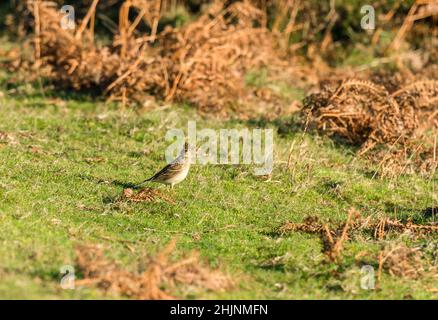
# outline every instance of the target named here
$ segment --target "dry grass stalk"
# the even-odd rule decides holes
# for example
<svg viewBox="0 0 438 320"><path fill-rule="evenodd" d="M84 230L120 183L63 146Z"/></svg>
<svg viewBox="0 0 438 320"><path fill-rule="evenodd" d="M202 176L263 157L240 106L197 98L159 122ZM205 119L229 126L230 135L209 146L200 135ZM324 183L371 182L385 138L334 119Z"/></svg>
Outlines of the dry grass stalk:
<svg viewBox="0 0 438 320"><path fill-rule="evenodd" d="M99 1L100 0L93 0L93 1L88 11L76 33L75 36L76 39L81 39L83 33L91 19L95 16L96 8ZM93 29L94 27L94 23L90 23L90 31L92 27ZM91 36L90 35L90 39L93 40L93 37Z"/></svg>
<svg viewBox="0 0 438 320"><path fill-rule="evenodd" d="M329 260L333 262L339 261L342 257L342 252L344 247L344 243L349 239L349 234L350 230L353 226L354 220L360 217L360 213L355 209L351 208L348 213L347 219L345 223L340 227L333 231L329 229L327 225L324 225L324 232L322 235L324 246L324 250Z"/></svg>
<svg viewBox="0 0 438 320"><path fill-rule="evenodd" d="M425 19L429 17L438 17L438 4L433 0L417 0L412 6L404 20L403 24L399 29L390 47L391 49L396 50L400 49L401 44L406 35L412 28L415 22L419 20Z"/></svg>
<svg viewBox="0 0 438 320"><path fill-rule="evenodd" d="M39 0L36 0L33 4L34 15L35 19L35 35L34 39L35 51L35 62L38 66L39 65L41 56L41 25L39 9Z"/></svg>
<svg viewBox="0 0 438 320"><path fill-rule="evenodd" d="M351 208L348 213L347 221L346 221L344 227L343 225L342 231L340 235L336 240L331 242L332 247L330 251L329 252L329 257L333 260L337 260L341 255L343 249L343 245L346 240L348 239L348 235L349 229L350 229L354 219L360 217L360 213L355 209Z"/></svg>

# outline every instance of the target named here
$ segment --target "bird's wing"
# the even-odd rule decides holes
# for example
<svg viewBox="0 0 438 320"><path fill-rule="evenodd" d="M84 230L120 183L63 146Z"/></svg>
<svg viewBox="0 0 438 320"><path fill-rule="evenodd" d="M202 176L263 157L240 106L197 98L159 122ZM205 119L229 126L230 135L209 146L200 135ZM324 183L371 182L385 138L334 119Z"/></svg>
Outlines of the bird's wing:
<svg viewBox="0 0 438 320"><path fill-rule="evenodd" d="M148 181L166 180L173 176L181 171L184 165L184 163L177 162L173 162L165 166L165 167L148 179Z"/></svg>

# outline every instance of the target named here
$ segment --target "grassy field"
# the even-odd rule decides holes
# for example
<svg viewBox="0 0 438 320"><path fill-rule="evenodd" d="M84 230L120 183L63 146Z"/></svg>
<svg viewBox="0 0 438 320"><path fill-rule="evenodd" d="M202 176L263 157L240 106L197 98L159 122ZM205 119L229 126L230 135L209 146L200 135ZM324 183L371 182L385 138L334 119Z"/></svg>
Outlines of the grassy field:
<svg viewBox="0 0 438 320"><path fill-rule="evenodd" d="M4 87L0 99L0 131L8 135L0 143L0 298L117 298L92 288L79 287L74 290L63 290L60 286L60 268L64 265L75 265L74 247L80 244L102 244L106 249L106 255L128 270L132 269L140 258L162 249L173 237L179 237L175 257L194 249L213 267L219 268L233 278L236 284L233 290L226 292L193 291L182 289L174 295L184 298L325 299L437 298L438 278L428 275L415 279L396 277L383 272L378 291L360 289L361 266L366 263L378 268L377 254L385 244L403 242L413 247L436 243L436 236L417 238L407 234L394 234L380 242L365 234L346 243L342 261L337 264L324 262L319 236L295 232L279 236L275 232L285 221L300 222L307 216L317 216L323 221L345 221L349 207L356 207L364 216L412 218L419 223L433 221L421 215L424 209L432 206L437 197L433 193L435 180L412 175L383 180L373 174L375 168L355 156L354 149L312 133L303 134L296 117L281 119L272 123L234 120L223 122L213 118L202 118L189 106L165 106L153 111L121 110L118 105L95 101L87 97L58 94L56 99L39 93L23 93L23 87L11 96ZM163 138L168 129L179 128L186 130L188 120L196 120L199 128L255 128L261 126L273 128L275 132L275 166L270 179L255 176L251 165L194 165L187 179L170 192L163 186L153 186L169 194L176 204L163 201L145 203L115 202L125 188L148 177L165 163L164 151L168 144ZM291 167L286 167L292 142Z"/></svg>

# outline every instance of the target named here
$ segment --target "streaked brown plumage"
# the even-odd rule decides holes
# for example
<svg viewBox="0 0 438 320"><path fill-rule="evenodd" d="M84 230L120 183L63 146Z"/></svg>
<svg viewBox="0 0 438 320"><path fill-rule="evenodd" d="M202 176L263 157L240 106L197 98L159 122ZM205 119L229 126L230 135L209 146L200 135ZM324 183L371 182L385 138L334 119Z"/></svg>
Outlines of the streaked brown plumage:
<svg viewBox="0 0 438 320"><path fill-rule="evenodd" d="M171 189L176 184L184 180L188 173L190 167L191 161L191 156L190 149L188 143L185 143L183 149L178 157L173 161L151 177L145 180L135 187L140 186L147 182L156 182L166 184L171 186Z"/></svg>

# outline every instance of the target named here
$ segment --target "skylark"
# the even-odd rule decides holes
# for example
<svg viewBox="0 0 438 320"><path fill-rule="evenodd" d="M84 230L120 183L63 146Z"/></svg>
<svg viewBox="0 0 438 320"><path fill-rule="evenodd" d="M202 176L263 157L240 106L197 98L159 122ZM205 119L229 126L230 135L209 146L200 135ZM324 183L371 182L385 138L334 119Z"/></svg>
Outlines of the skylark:
<svg viewBox="0 0 438 320"><path fill-rule="evenodd" d="M178 157L158 172L151 177L145 180L136 186L134 187L136 188L148 182L156 182L165 184L171 186L171 189L176 184L184 180L187 176L190 168L191 162L191 153L190 148L188 143L186 142Z"/></svg>

